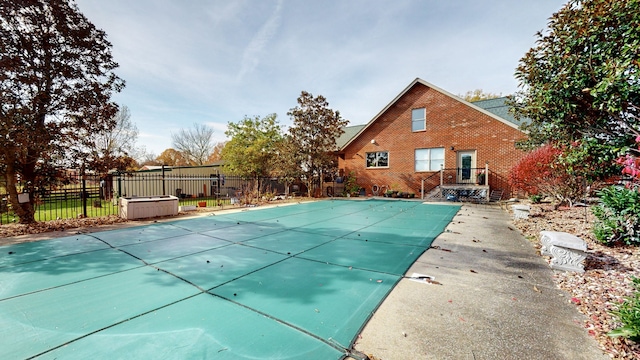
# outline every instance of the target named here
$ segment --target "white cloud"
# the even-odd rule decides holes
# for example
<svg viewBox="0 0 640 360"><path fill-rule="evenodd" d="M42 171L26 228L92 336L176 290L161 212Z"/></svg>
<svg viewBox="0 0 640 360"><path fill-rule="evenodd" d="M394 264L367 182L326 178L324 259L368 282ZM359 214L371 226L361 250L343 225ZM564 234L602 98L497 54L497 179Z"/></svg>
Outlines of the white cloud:
<svg viewBox="0 0 640 360"><path fill-rule="evenodd" d="M277 31L281 21L281 13L283 2L283 0L278 0L274 11L250 42L244 50L241 63L241 67L237 77L238 82L242 81L245 75L246 74L252 72L258 64L264 50Z"/></svg>
<svg viewBox="0 0 640 360"><path fill-rule="evenodd" d="M263 116L275 112L283 125L289 122L286 112L295 105L301 89L325 96L332 107L354 123L366 123L415 78L419 77L455 94L479 88L491 92L508 94L517 90L513 74L518 61L534 43L534 34L545 27L547 20L566 0L530 1L495 0L484 2L465 0L451 2L412 0L385 2L328 0L320 2L271 0L258 1L194 0L186 2L175 0L119 0L101 1L77 0L79 7L93 23L106 31L113 46L113 54L121 66L117 72L128 82L125 90L116 97L117 101L130 107L133 120L143 134L157 134L157 138L139 136L147 147L162 150L170 146L169 132L192 126L195 121L216 128L216 136L223 136L228 121L239 121L245 116Z"/></svg>

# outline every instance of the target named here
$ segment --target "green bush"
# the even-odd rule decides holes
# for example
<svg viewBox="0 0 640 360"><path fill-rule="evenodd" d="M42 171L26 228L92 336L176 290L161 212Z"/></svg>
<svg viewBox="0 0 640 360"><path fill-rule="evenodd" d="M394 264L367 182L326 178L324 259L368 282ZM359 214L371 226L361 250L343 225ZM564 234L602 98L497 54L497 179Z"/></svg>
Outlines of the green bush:
<svg viewBox="0 0 640 360"><path fill-rule="evenodd" d="M593 230L595 236L597 240L607 245L625 244L638 246L640 243L640 192L621 187L612 186L604 189L598 193L600 200L600 204L592 208L592 212L596 216L597 220L594 225Z"/></svg>
<svg viewBox="0 0 640 360"><path fill-rule="evenodd" d="M622 303L617 311L610 312L624 325L609 332L608 335L612 337L625 337L635 342L640 342L640 278L636 278L632 278L634 287L636 290L634 294L630 297L626 298L624 303Z"/></svg>
<svg viewBox="0 0 640 360"><path fill-rule="evenodd" d="M542 202L543 196L541 195L535 194L537 195L531 195L530 194L529 199L531 202L537 204Z"/></svg>
<svg viewBox="0 0 640 360"><path fill-rule="evenodd" d="M346 178L344 192L345 190L345 195L356 196L358 196L360 191L360 187L357 183L355 172L351 171Z"/></svg>

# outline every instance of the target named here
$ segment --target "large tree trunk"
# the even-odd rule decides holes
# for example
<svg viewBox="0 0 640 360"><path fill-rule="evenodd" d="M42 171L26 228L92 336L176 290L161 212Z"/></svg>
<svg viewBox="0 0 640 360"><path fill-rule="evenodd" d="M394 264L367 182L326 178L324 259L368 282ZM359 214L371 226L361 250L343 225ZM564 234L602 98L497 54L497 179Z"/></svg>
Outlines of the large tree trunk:
<svg viewBox="0 0 640 360"><path fill-rule="evenodd" d="M13 212L19 217L21 223L26 224L35 222L35 216L34 218L35 211L32 205L32 195L29 196L29 202L24 203L20 203L18 199L18 192L16 179L17 175L13 163L10 162L7 166L6 176L7 190L9 193L9 201L12 207Z"/></svg>

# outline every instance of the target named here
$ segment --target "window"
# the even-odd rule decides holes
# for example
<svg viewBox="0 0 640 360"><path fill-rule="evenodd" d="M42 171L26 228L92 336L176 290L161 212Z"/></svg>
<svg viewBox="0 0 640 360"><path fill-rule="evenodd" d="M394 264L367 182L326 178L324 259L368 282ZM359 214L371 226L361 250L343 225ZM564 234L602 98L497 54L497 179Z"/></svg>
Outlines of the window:
<svg viewBox="0 0 640 360"><path fill-rule="evenodd" d="M428 149L415 149L415 171L439 171L444 165L444 148L432 148Z"/></svg>
<svg viewBox="0 0 640 360"><path fill-rule="evenodd" d="M366 153L366 167L368 168L383 167L388 167L388 154L387 150L382 152L372 152Z"/></svg>
<svg viewBox="0 0 640 360"><path fill-rule="evenodd" d="M412 131L421 131L426 129L426 109L424 108L421 108L417 109L413 109L412 112Z"/></svg>

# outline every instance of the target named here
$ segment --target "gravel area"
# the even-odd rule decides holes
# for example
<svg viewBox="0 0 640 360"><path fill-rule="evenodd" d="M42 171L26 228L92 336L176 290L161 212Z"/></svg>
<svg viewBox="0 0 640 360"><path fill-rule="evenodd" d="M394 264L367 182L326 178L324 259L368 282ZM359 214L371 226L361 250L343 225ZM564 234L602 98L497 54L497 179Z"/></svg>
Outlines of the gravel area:
<svg viewBox="0 0 640 360"><path fill-rule="evenodd" d="M599 343L601 348L614 359L640 359L640 344L623 338L611 338L605 334L620 325L609 312L623 302L625 297L631 296L634 290L631 281L631 277L640 277L640 248L627 246L617 247L607 247L596 241L590 230L595 219L588 207L560 208L556 210L550 204L531 204L530 216L526 219L514 220L514 224L522 231L525 236L539 248L539 232L544 230L551 231L564 231L580 237L588 243L588 255L585 261L585 273L581 274L571 272L555 271L554 280L558 286L572 294L571 302L581 312L587 316L584 326L587 331Z"/></svg>

